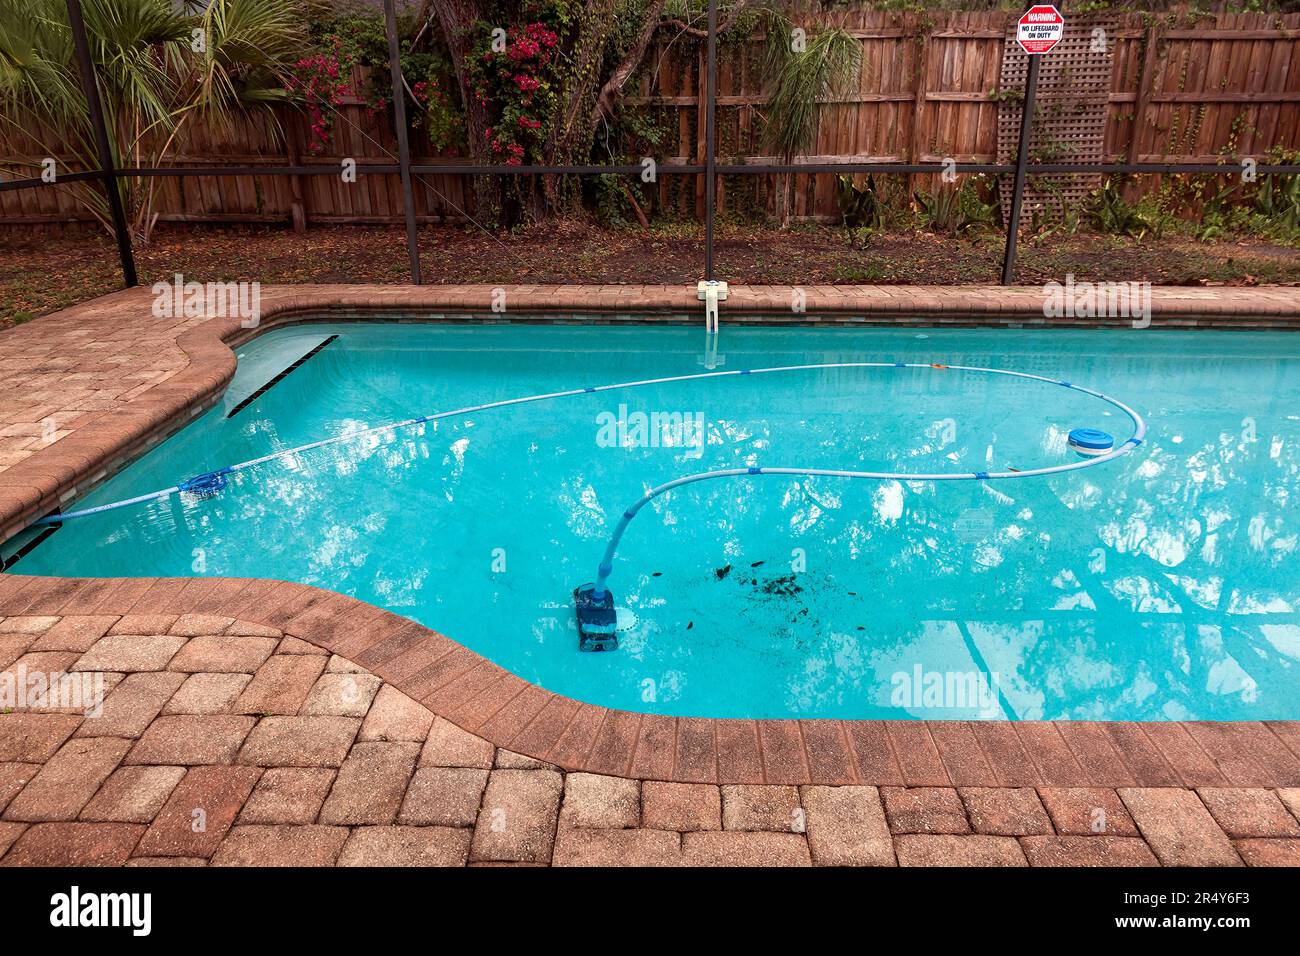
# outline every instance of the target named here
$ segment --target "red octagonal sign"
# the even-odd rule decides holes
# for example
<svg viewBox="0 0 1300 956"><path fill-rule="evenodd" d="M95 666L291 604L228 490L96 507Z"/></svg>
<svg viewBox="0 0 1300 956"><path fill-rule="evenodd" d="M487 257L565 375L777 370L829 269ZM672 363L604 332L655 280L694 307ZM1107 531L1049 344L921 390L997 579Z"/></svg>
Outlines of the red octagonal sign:
<svg viewBox="0 0 1300 956"><path fill-rule="evenodd" d="M1029 54L1045 54L1061 41L1064 29L1064 18L1054 5L1034 5L1019 18L1016 39L1020 46Z"/></svg>

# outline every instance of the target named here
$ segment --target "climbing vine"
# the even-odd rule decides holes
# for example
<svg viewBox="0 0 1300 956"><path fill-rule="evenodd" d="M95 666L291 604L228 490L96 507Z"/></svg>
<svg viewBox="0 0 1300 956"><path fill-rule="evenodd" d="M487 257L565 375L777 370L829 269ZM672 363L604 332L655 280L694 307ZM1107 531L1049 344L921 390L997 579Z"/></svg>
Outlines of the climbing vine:
<svg viewBox="0 0 1300 956"><path fill-rule="evenodd" d="M559 56L560 33L566 26L561 3L533 3L525 15L538 18L518 26L495 28L483 23L472 61L470 91L488 111L493 123L485 132L485 138L495 159L512 165L543 161L545 144L550 133L563 76L564 63Z"/></svg>
<svg viewBox="0 0 1300 956"><path fill-rule="evenodd" d="M296 79L311 121L310 152L319 153L328 145L337 107L350 97L358 98L371 112L380 113L390 109L392 90L388 65L388 47L383 15L377 10L357 10L329 15L311 22L311 33L319 51L297 63ZM407 82L408 119L413 127L424 131L434 152L451 152L464 145L464 121L451 64L438 32L417 21L412 13L404 13L399 19L399 46L403 76Z"/></svg>
<svg viewBox="0 0 1300 956"><path fill-rule="evenodd" d="M286 88L299 99L307 115L309 130L307 149L310 154L317 155L325 151L330 142L337 109L353 91L344 73L350 75L350 64L341 61L337 44L333 50L314 54L296 61L285 81Z"/></svg>

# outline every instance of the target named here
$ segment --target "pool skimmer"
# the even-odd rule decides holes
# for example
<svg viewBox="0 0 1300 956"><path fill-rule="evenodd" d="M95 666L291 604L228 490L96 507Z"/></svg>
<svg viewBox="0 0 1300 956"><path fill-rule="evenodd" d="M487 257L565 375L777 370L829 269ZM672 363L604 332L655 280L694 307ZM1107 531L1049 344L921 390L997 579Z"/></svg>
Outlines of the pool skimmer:
<svg viewBox="0 0 1300 956"><path fill-rule="evenodd" d="M1115 444L1113 436L1102 430L1091 428L1075 428L1069 432L1067 440L1068 447L1076 453L1080 458L1087 458L1103 456L1111 452Z"/></svg>

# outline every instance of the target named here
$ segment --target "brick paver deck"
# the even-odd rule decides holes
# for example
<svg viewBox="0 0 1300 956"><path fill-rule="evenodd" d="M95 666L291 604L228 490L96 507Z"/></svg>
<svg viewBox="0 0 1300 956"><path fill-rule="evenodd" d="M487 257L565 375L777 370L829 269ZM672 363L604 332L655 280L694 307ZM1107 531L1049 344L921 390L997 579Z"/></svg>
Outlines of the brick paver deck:
<svg viewBox="0 0 1300 956"><path fill-rule="evenodd" d="M0 866L43 865L715 865L1295 865L1300 863L1300 786L1072 787L1044 778L1029 786L963 785L946 770L881 786L882 774L845 785L684 783L580 772L509 750L462 729L359 665L312 642L255 622L208 614L155 613L22 614L0 619L0 665L10 672L47 666L43 655L63 653L70 672L99 671L109 689L99 716L34 708L0 714ZM101 589L101 606L119 609L128 593L149 594L121 581Z"/></svg>
<svg viewBox="0 0 1300 956"><path fill-rule="evenodd" d="M35 709L0 713L0 865L55 863L372 864L556 863L949 865L1294 864L1300 862L1300 722L1186 723L768 721L681 719L607 710L553 695L501 669L448 638L350 598L286 582L220 579L59 579L0 574L0 668L101 673L107 696L100 716ZM0 540L85 490L217 399L235 369L230 345L282 322L305 320L336 304L355 317L435 310L487 312L490 288L282 287L263 290L263 323L253 331L234 320L153 319L148 289L117 293L0 335L0 379L6 398L0 441ZM808 313L833 321L1042 323L1040 289L806 288ZM693 289L633 287L509 287L505 293L512 312L620 322L636 314L662 320L698 311ZM1300 314L1293 290L1157 289L1154 324L1295 327ZM766 321L809 321L790 312L792 289L733 289L728 312L766 313Z"/></svg>

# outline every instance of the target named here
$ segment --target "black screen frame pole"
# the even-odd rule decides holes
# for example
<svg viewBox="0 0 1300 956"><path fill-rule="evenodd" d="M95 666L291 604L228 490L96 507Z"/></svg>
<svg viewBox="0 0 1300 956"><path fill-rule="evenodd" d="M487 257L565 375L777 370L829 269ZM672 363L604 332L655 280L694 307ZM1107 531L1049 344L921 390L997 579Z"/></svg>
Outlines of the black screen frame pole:
<svg viewBox="0 0 1300 956"><path fill-rule="evenodd" d="M402 186L407 245L412 282L417 285L422 284L417 228L411 174L411 163L404 93L404 85L400 59L400 49L397 31L395 0L384 0L384 8L392 88L395 131L398 143L399 159L399 172Z"/></svg>
<svg viewBox="0 0 1300 956"><path fill-rule="evenodd" d="M106 193L125 286L129 288L139 285L131 238L118 185L118 177L103 112L93 61L90 54L83 13L80 0L65 0L75 53L85 95L100 168L98 178Z"/></svg>
<svg viewBox="0 0 1300 956"><path fill-rule="evenodd" d="M1012 285L1014 276L1017 242L1031 133L1039 68L1042 54L1026 54L1029 58L1020 128L1016 166L1010 205L1001 281L1002 286Z"/></svg>
<svg viewBox="0 0 1300 956"><path fill-rule="evenodd" d="M717 0L709 0L708 17L707 60L705 98L705 142L706 192L705 281L714 280L714 237L716 190L716 155L715 116L717 53Z"/></svg>

